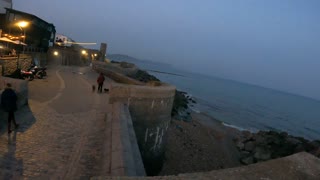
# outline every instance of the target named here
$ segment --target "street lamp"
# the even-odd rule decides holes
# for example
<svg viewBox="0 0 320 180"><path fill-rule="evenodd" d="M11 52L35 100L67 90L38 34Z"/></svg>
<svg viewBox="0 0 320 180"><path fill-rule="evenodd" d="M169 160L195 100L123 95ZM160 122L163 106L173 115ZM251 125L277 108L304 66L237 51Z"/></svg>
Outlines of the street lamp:
<svg viewBox="0 0 320 180"><path fill-rule="evenodd" d="M15 24L22 30L22 28L24 33L23 38L23 43L25 43L26 37L26 29L25 29L29 24L29 22L25 21L20 21ZM25 47L23 47L23 52L24 54Z"/></svg>

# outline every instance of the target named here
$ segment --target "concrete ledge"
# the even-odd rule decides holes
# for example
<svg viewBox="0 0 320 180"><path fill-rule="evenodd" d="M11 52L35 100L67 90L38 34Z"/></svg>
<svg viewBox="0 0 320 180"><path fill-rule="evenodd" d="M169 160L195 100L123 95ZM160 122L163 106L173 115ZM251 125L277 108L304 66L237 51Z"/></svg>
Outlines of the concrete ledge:
<svg viewBox="0 0 320 180"><path fill-rule="evenodd" d="M194 173L180 174L176 176L165 176L143 177L139 177L139 179L184 179L191 180L196 179L231 180L270 180L274 179L293 180L318 180L320 176L320 159L312 155L305 152L300 153L296 154L286 157L272 160L264 162L236 168L232 168L207 172ZM101 180L110 179L110 177L93 177L92 180ZM130 177L112 177L112 179L135 179Z"/></svg>
<svg viewBox="0 0 320 180"><path fill-rule="evenodd" d="M130 78L124 74L118 72L106 65L106 63L98 62L93 62L92 64L92 68L96 71L100 73L102 73L110 78L115 81L119 83L127 84L140 85L145 85L145 83L143 83L134 79Z"/></svg>
<svg viewBox="0 0 320 180"><path fill-rule="evenodd" d="M18 99L17 101L17 105L18 109L23 106L27 104L28 104L28 81L17 79L5 77L0 76L0 91L1 93L3 89L5 89L7 83L11 83L12 85L12 89L14 89L16 91ZM1 102L1 98L0 100Z"/></svg>
<svg viewBox="0 0 320 180"><path fill-rule="evenodd" d="M112 145L111 174L113 176L145 176L145 173L143 165L142 160L135 135L130 114L127 106L121 103L114 103L112 106L112 142L111 147Z"/></svg>

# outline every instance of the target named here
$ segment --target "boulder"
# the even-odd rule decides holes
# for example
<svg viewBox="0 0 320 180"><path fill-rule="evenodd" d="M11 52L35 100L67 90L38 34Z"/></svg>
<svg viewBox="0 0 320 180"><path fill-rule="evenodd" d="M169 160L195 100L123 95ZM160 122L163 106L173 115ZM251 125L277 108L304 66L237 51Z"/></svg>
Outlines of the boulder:
<svg viewBox="0 0 320 180"><path fill-rule="evenodd" d="M242 133L244 138L247 140L251 140L253 136L253 134L249 131L243 131Z"/></svg>
<svg viewBox="0 0 320 180"><path fill-rule="evenodd" d="M255 146L255 145L253 141L249 141L245 143L244 148L245 150L250 152L254 150Z"/></svg>
<svg viewBox="0 0 320 180"><path fill-rule="evenodd" d="M254 159L255 157L258 161L263 160L261 161L269 160L271 157L271 151L262 147L256 147L254 151L255 151L254 155Z"/></svg>
<svg viewBox="0 0 320 180"><path fill-rule="evenodd" d="M240 154L240 158L243 159L249 157L251 153L247 151L241 151Z"/></svg>
<svg viewBox="0 0 320 180"><path fill-rule="evenodd" d="M243 142L239 142L237 143L237 147L239 150L243 150L245 146Z"/></svg>
<svg viewBox="0 0 320 180"><path fill-rule="evenodd" d="M285 140L289 143L295 145L297 145L303 143L298 139L293 137L289 137Z"/></svg>
<svg viewBox="0 0 320 180"><path fill-rule="evenodd" d="M242 158L240 161L240 162L246 165L253 164L254 162L254 158L252 156L248 156L250 157Z"/></svg>

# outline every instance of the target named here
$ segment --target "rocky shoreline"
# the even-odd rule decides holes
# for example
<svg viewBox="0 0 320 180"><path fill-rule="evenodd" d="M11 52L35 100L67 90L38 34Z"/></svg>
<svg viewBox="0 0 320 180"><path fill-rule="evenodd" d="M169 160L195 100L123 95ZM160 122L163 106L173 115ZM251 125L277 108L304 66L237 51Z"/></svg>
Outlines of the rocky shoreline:
<svg viewBox="0 0 320 180"><path fill-rule="evenodd" d="M241 136L237 139L234 140L237 145L237 147L241 154L240 160L242 164L248 165L254 163L287 156L296 153L304 151L314 155L320 159L320 141L318 140L310 141L305 139L301 137L297 137L289 135L285 132L267 131L260 131L256 133L252 133L248 131L243 131Z"/></svg>

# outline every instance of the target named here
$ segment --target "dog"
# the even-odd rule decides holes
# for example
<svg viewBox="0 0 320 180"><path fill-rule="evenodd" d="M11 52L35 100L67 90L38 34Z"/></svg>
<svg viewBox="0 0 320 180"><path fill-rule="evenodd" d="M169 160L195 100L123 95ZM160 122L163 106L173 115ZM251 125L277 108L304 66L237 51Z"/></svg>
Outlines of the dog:
<svg viewBox="0 0 320 180"><path fill-rule="evenodd" d="M92 85L92 92L95 92L96 86L94 85Z"/></svg>
<svg viewBox="0 0 320 180"><path fill-rule="evenodd" d="M107 93L109 92L109 89L105 88L104 87L104 92Z"/></svg>

